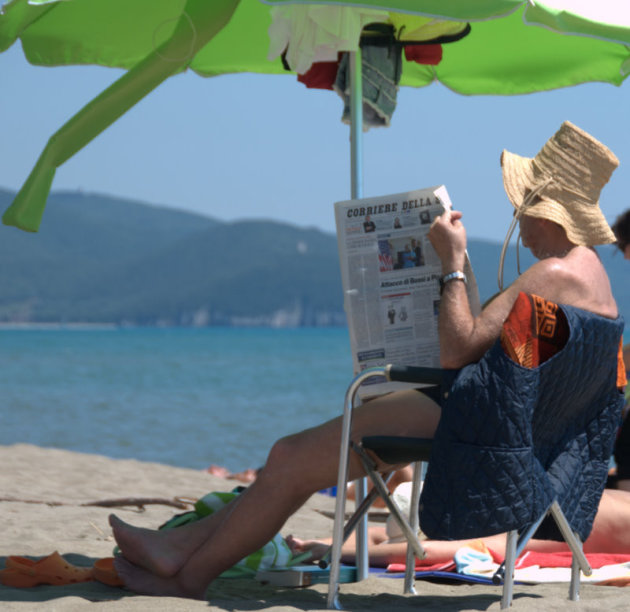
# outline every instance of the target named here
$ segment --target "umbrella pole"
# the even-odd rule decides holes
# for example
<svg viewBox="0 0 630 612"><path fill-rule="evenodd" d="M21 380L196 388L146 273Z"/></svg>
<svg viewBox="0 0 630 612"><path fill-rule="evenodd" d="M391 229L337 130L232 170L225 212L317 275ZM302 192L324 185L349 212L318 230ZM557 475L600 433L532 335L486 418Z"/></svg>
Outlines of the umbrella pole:
<svg viewBox="0 0 630 612"><path fill-rule="evenodd" d="M351 115L350 131L351 149L350 153L351 157L351 199L357 199L363 197L362 152L363 120L362 87L362 76L361 51L359 46L356 52L349 52L350 80L350 107Z"/></svg>
<svg viewBox="0 0 630 612"><path fill-rule="evenodd" d="M363 119L361 54L360 46L356 52L349 52L350 86L350 135L351 183L351 199L362 198L362 131ZM343 530L343 517L345 510L345 491L338 490L338 496L336 509L329 579L327 606L329 610L342 610L338 598ZM356 550L355 554L356 580L361 581L368 577L369 570L367 536L367 511L359 520L356 527ZM365 477L355 481L355 501L357 508L367 495L367 482ZM345 475L339 477L344 484L347 477L347 460L350 449L344 449L342 441L340 466L346 458ZM342 440L349 440L349 430L350 424L348 420L348 431L342 432ZM348 401L344 401L344 411L348 410ZM350 409L354 400L352 395Z"/></svg>
<svg viewBox="0 0 630 612"><path fill-rule="evenodd" d="M350 126L351 154L351 199L357 199L363 197L363 167L362 150L363 132L362 69L361 50L359 45L356 51L349 53L350 79L350 103L351 119ZM367 535L367 513L365 513L357 525L356 542L356 556L357 580L361 581L368 577L369 569ZM367 478L361 478L355 482L356 496L356 504L359 505L367 495Z"/></svg>

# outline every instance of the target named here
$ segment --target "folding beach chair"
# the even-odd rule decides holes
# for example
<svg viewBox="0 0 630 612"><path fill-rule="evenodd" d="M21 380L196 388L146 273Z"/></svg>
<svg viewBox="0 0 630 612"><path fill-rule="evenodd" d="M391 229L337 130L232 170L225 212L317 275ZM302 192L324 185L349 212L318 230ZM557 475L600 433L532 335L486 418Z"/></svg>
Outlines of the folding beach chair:
<svg viewBox="0 0 630 612"><path fill-rule="evenodd" d="M508 532L505 559L492 581L503 585L502 610L511 605L515 561L531 537L566 541L573 554L569 599L578 600L580 571L590 576L591 569L582 551L582 542L588 537L604 487L623 402L617 379L618 351L623 330L623 319L610 320L570 306L558 306L521 293L503 329L502 336L478 362L456 371L392 366L367 370L356 377L346 391L333 540L330 555L329 609L340 609L338 578L342 542L358 524L362 529L357 536L357 571L359 578L367 576L366 511L377 495L382 496L407 539L409 549L404 591L413 593L414 557L423 558L424 552L418 535L418 512L423 533L434 539L455 540L481 537ZM353 445L350 440L352 417L360 385L375 376L414 384L439 386L443 411L434 439L368 437ZM416 465L409 520L401 514L366 449L392 465L430 460L420 497L420 471ZM344 530L345 498L349 451L358 453L375 488L360 502ZM560 346L551 345L564 325L565 337Z"/></svg>

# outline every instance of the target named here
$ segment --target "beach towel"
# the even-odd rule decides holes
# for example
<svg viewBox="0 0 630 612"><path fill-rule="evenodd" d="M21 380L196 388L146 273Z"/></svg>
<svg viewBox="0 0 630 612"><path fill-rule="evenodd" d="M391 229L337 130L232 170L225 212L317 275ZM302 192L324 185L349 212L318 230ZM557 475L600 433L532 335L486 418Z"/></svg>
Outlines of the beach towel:
<svg viewBox="0 0 630 612"><path fill-rule="evenodd" d="M487 548L482 540L476 540L459 549L451 560L442 563L432 564L416 560L415 575L416 579L445 579L462 582L492 584L492 576L504 559L501 555ZM525 552L517 558L515 565L515 581L523 583L570 582L571 552L544 553L540 552ZM583 580L593 584L605 586L628 586L630 582L630 554L596 553L587 553L586 557L593 570L591 577L582 577ZM405 564L390 564L387 568L387 573L396 574L404 572Z"/></svg>

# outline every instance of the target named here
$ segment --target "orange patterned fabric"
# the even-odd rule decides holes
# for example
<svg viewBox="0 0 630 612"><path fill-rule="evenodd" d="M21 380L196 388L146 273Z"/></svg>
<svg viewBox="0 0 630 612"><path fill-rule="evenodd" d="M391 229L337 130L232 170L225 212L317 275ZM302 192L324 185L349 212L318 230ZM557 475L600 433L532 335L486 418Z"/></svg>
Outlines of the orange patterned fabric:
<svg viewBox="0 0 630 612"><path fill-rule="evenodd" d="M625 387L627 383L626 368L623 357L623 337L620 341L618 355L617 385L620 389Z"/></svg>
<svg viewBox="0 0 630 612"><path fill-rule="evenodd" d="M563 313L556 304L538 296L521 292L518 297L507 319L503 325L501 333L501 343L504 350L514 361L527 368L535 368L561 350L568 340L569 334L568 324Z"/></svg>
<svg viewBox="0 0 630 612"><path fill-rule="evenodd" d="M500 338L503 349L516 363L528 368L534 368L543 363L560 350L565 345L569 335L569 328L565 317L558 305L534 294L526 294L521 291L507 319L503 325ZM626 370L623 358L623 339L620 339L618 357L617 380L617 386L620 390L627 385Z"/></svg>

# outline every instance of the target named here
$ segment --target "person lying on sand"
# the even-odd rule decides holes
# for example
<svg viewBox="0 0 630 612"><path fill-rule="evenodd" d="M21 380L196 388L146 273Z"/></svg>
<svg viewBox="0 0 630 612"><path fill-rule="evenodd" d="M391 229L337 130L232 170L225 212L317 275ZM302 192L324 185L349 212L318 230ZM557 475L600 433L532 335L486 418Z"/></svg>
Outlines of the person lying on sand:
<svg viewBox="0 0 630 612"><path fill-rule="evenodd" d="M252 483L256 478L261 468L256 469L252 468L248 468L239 472L232 472L225 467L213 464L208 467L206 471L211 474L218 477L231 480L236 480L248 484Z"/></svg>
<svg viewBox="0 0 630 612"><path fill-rule="evenodd" d="M572 306L614 320L619 312L604 268L593 246L616 241L598 203L599 194L619 162L609 149L572 123L565 122L532 161L504 151L502 158L504 184L520 226L522 242L539 259L475 317L470 308L465 285L466 233L460 211L447 210L433 221L428 236L441 263L443 276L438 322L441 366L453 370L478 361L500 337L501 329L520 293L533 294L551 302ZM116 558L116 569L127 587L138 593L204 599L209 584L223 572L270 540L313 493L336 485L340 449L341 417L275 442L257 479L235 500L211 516L167 532L133 527L112 514L109 520L122 555ZM410 388L368 401L353 414L352 440L373 434L433 438L441 415L439 399ZM535 162L544 168L548 177L539 185L529 185L523 192L518 167ZM354 480L365 475L358 457L350 458L349 479ZM376 469L385 472L397 467L377 461Z"/></svg>
<svg viewBox="0 0 630 612"><path fill-rule="evenodd" d="M602 496L589 538L583 544L584 553L621 553L630 554L630 492L626 491L607 489ZM368 528L368 546L370 567L386 567L393 563L406 563L407 541L390 540L384 526ZM473 540L440 541L426 539L422 543L427 555L422 563L429 565L451 561L459 548L471 544ZM294 555L311 552L311 562L321 559L327 552L332 540L302 540L291 535L285 539ZM570 551L565 542L531 539L524 551L553 553ZM492 551L501 552L505 550L506 538L505 533L481 538L486 547ZM343 546L341 561L348 564L355 564L356 543L353 534Z"/></svg>

